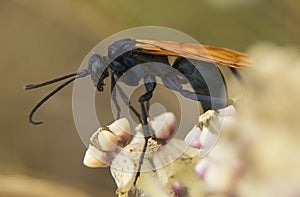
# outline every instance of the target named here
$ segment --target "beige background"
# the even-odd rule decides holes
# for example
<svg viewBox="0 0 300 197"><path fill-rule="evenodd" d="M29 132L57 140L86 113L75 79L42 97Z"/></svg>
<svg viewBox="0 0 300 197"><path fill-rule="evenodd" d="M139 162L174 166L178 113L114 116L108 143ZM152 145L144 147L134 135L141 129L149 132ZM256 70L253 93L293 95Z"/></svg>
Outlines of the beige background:
<svg viewBox="0 0 300 197"><path fill-rule="evenodd" d="M300 42L300 15L298 2L289 0L258 0L254 1L246 0L233 0L226 2L215 0L198 0L174 2L170 0L162 1L123 1L69 0L49 1L27 0L0 0L0 50L1 92L0 101L1 105L0 124L0 196L114 196L115 185L108 169L88 169L82 165L82 160L85 149L76 132L72 117L71 99L72 87L68 87L45 105L37 114L37 118L44 120L46 124L39 126L33 126L28 123L28 113L33 105L55 86L34 91L26 92L22 89L23 85L33 82L38 82L75 71L89 50L106 37L122 30L137 26L150 25L164 26L174 28L189 34L202 43L220 46L243 51L252 45L260 41L268 41L280 45L291 45L298 46ZM108 93L99 98L99 113L110 115L103 118L103 122L111 122ZM168 101L163 93L159 99Z"/></svg>

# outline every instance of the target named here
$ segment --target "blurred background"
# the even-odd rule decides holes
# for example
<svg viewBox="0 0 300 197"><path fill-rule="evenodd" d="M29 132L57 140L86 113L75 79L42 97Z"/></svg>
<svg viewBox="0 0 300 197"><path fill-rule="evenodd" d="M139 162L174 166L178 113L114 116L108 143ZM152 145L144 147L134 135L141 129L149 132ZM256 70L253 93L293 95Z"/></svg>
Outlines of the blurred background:
<svg viewBox="0 0 300 197"><path fill-rule="evenodd" d="M28 123L28 115L34 104L54 87L25 92L22 88L25 84L39 82L76 71L85 56L96 44L108 36L128 28L148 25L163 26L173 28L183 32L193 37L201 43L234 49L240 51L250 51L254 54L264 54L255 47L265 43L269 43L267 48L257 48L270 52L273 45L277 47L283 47L282 52L274 54L284 54L284 47L292 46L297 49L300 43L300 2L291 0L200 0L181 1L175 2L170 0L160 1L156 0L150 1L68 0L50 1L28 0L0 0L0 48L1 94L0 98L1 108L0 118L1 122L0 137L0 196L114 196L116 187L108 169L90 169L83 166L82 161L85 149L76 131L72 115L72 87L68 87L48 102L37 114L37 119L44 120L46 124L35 126ZM99 104L100 113L110 113L109 97L107 93L101 100L103 104ZM111 115L104 117L103 122L110 123L112 119ZM292 58L299 58L299 53L294 49ZM283 91L278 91L279 96L283 94L286 87L281 87ZM281 65L288 67L293 62L287 61L286 65ZM161 95L159 99L166 100L166 95ZM297 121L292 123L297 130ZM269 53L268 60L272 61L272 57ZM275 80L280 80L280 73Z"/></svg>

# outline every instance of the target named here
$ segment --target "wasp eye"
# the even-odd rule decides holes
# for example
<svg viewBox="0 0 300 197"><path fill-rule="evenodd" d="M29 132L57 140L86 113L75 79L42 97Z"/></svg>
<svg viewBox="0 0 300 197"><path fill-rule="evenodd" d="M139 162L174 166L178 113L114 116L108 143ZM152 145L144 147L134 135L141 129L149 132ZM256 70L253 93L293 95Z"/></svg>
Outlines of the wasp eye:
<svg viewBox="0 0 300 197"><path fill-rule="evenodd" d="M96 62L99 62L99 59L101 62L101 56L97 54L94 54L90 57L89 62L88 68L90 71L94 71L95 72L94 68L95 70L95 65L100 64Z"/></svg>
<svg viewBox="0 0 300 197"><path fill-rule="evenodd" d="M103 57L98 54L94 54L90 57L89 62L88 69L91 73L95 73L95 75L99 76L104 72L107 67L107 64L105 62Z"/></svg>
<svg viewBox="0 0 300 197"><path fill-rule="evenodd" d="M98 91L103 91L103 86L105 85L103 81L109 75L107 69L107 65L105 62L103 57L98 54L94 54L90 57L89 62L88 70L89 70L91 74L91 78L95 86L97 87Z"/></svg>

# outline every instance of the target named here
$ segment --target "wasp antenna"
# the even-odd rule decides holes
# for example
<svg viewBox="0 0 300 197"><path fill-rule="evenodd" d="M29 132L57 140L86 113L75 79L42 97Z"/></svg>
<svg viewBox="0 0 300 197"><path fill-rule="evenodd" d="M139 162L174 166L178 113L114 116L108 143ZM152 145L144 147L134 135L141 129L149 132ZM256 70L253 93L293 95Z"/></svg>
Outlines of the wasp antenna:
<svg viewBox="0 0 300 197"><path fill-rule="evenodd" d="M76 78L81 78L85 77L90 74L90 73L91 72L86 69L83 70L78 72L77 71Z"/></svg>
<svg viewBox="0 0 300 197"><path fill-rule="evenodd" d="M51 80L37 84L30 84L23 87L26 90L34 89L37 88L49 85L63 80L67 79L71 77L77 76L79 74L77 73L73 73L71 74L65 75Z"/></svg>
<svg viewBox="0 0 300 197"><path fill-rule="evenodd" d="M37 110L38 109L48 100L54 95L58 92L63 88L72 82L77 78L75 77L71 79L62 84L55 89L43 98L42 100L37 103L31 111L29 117L29 122L36 125L41 124L44 122L37 122L33 120L33 116Z"/></svg>
<svg viewBox="0 0 300 197"><path fill-rule="evenodd" d="M32 89L31 86L36 86L38 87L45 86L41 84L45 84L46 85L60 81L64 79L71 78L69 77L76 76L71 79L70 79L59 86L47 95L40 101L37 103L31 111L29 117L29 122L36 125L44 123L42 122L37 122L33 120L33 116L37 110L38 109L48 100L54 95L66 86L75 80L79 78L81 78L85 77L91 73L86 69L83 70L77 73L66 75L56 79L54 79L50 81L35 85L28 85L30 89ZM35 88L37 87L32 87ZM46 84L47 83L49 84ZM25 87L26 89L26 86Z"/></svg>
<svg viewBox="0 0 300 197"><path fill-rule="evenodd" d="M29 122L32 124L36 125L43 124L43 122L36 122L32 120L32 117L29 117Z"/></svg>

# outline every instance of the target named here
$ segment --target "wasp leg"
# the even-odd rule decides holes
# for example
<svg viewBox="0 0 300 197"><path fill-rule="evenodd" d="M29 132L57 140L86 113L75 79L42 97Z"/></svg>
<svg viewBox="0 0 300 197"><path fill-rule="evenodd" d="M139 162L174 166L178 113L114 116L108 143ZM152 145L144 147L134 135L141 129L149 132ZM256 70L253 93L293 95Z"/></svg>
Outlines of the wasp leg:
<svg viewBox="0 0 300 197"><path fill-rule="evenodd" d="M173 73L168 73L162 77L162 81L165 86L170 89L174 90L178 92L183 96L190 99L197 101L200 101L203 108L204 112L208 110L212 109L212 106L217 109L225 107L228 103L228 99L215 97L211 97L208 90L201 86L200 85L198 81L194 80L187 81L191 84L191 85L195 87L200 87L193 92L188 90L183 89L183 84L185 84L188 82L183 80L182 79L180 75L176 75Z"/></svg>
<svg viewBox="0 0 300 197"><path fill-rule="evenodd" d="M116 80L113 73L112 75L111 73L111 92L112 100L113 100L115 107L116 105L117 113L117 119L121 118L120 117L120 109L121 111L119 104L118 104L116 96L117 96L117 91L113 92L113 90L116 84Z"/></svg>
<svg viewBox="0 0 300 197"><path fill-rule="evenodd" d="M150 101L148 101L150 100L146 101L146 107L147 117L149 117L149 113L150 105Z"/></svg>
<svg viewBox="0 0 300 197"><path fill-rule="evenodd" d="M185 80L179 80L180 75L169 76L165 76L163 81L165 80L164 84L169 88L179 92L183 96L193 100L200 101L204 112L211 109L216 110L224 107L228 105L227 88L225 80L220 70L214 64L200 61L196 61L189 59L178 57L173 64L172 67L179 71L184 77L192 88L192 90L185 90L182 85L185 84Z"/></svg>
<svg viewBox="0 0 300 197"><path fill-rule="evenodd" d="M112 78L111 87L111 91L114 89L115 86L117 88L115 92L119 91L117 92L119 93L121 98L123 101L130 109L135 115L138 119L140 123L142 123L141 116L139 112L135 109L128 98L124 92L121 87L120 88L116 82L118 79L119 78L114 76L116 75L112 74L111 76ZM115 93L113 96L112 92L111 93L112 95L114 104L116 104L117 111L119 115L117 115L118 119L120 115L120 108L118 104L117 103L116 97Z"/></svg>
<svg viewBox="0 0 300 197"><path fill-rule="evenodd" d="M153 136L153 134L150 130L148 124L148 117L147 115L148 113L146 109L145 102L147 102L152 98L153 94L153 92L156 86L155 77L149 76L149 78L151 81L152 82L147 82L147 80L145 77L145 84L146 90L147 92L139 98L140 106L141 104L142 118L142 125L144 136L145 143L140 157L139 160L139 165L136 176L134 181L134 185L136 185L137 180L140 175L140 173L143 162L148 144L149 139Z"/></svg>
<svg viewBox="0 0 300 197"><path fill-rule="evenodd" d="M225 107L231 104L231 100L227 98L213 97L197 93L198 92L192 92L188 90L182 89L178 92L180 92L180 94L187 98L198 101L200 101L202 107L204 111L205 112L211 109L213 110L217 110Z"/></svg>

